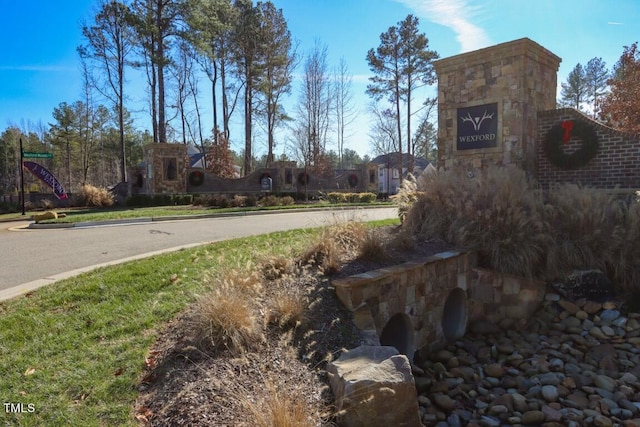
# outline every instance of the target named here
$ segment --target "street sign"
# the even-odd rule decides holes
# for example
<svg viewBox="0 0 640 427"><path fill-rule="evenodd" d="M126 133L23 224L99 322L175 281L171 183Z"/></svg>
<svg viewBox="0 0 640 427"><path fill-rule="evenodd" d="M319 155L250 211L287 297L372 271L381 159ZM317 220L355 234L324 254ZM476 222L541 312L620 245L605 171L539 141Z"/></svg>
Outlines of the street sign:
<svg viewBox="0 0 640 427"><path fill-rule="evenodd" d="M23 152L23 157L26 158L45 158L50 159L53 157L52 153L46 153L28 152Z"/></svg>

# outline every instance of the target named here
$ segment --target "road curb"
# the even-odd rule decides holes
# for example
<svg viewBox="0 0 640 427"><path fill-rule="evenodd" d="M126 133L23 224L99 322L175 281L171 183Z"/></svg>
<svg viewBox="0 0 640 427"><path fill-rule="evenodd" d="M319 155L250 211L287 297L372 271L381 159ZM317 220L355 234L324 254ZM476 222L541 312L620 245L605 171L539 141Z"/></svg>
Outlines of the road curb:
<svg viewBox="0 0 640 427"><path fill-rule="evenodd" d="M292 212L308 212L331 211L349 210L358 209L377 209L388 208L391 206L358 206L350 207L345 206L341 207L329 207L309 208L291 209L269 210L242 211L206 214L190 215L182 215L155 217L149 217L99 221L91 221L75 223L47 223L43 224L33 223L29 224L28 229L60 229L109 226L120 225L130 225L142 223L154 222L188 220L218 218L244 216L252 216L274 214Z"/></svg>

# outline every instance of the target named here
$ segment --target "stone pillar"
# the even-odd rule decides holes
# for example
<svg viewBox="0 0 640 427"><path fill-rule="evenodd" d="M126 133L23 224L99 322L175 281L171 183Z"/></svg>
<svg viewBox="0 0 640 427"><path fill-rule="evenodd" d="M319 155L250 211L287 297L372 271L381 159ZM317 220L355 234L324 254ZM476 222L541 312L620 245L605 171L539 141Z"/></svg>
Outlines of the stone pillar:
<svg viewBox="0 0 640 427"><path fill-rule="evenodd" d="M561 59L527 37L513 41L439 60L434 63L438 78L438 166L446 169L457 168L467 172L482 168L491 164L504 165L514 164L525 169L530 176L535 176L537 112L555 108L556 102L557 72Z"/></svg>
<svg viewBox="0 0 640 427"><path fill-rule="evenodd" d="M188 163L187 146L182 144L156 143L147 145L143 149L143 156L146 166L146 189L148 194L179 194L186 193L187 189L187 181L186 170Z"/></svg>

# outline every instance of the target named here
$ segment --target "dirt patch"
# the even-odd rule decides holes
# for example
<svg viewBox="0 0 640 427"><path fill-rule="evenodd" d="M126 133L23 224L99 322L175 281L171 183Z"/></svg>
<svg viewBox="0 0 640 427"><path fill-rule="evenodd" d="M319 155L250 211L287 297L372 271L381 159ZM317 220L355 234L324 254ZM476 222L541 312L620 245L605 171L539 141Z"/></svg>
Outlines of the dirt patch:
<svg viewBox="0 0 640 427"><path fill-rule="evenodd" d="M330 279L315 271L306 271L296 276L296 285L301 287L309 304L304 321L292 328L285 329L272 325L264 325L264 340L253 350L234 357L229 351L205 352L198 348L193 326L194 308L190 307L167 325L148 355L146 376L139 382L140 395L135 407L136 418L144 425L161 426L189 426L200 425L223 426L254 426L255 422L251 412L259 408L267 393L279 392L310 408L308 425L335 426L332 397L324 367L345 349L353 348L361 344L361 335L351 320L351 314L342 307L335 294ZM386 227L376 230L376 237L384 244L386 256L381 259L363 261L354 253L342 255L340 271L332 277L342 277L417 259L451 248L443 242L413 242L402 237L398 227ZM265 285L264 299L268 299L269 287Z"/></svg>

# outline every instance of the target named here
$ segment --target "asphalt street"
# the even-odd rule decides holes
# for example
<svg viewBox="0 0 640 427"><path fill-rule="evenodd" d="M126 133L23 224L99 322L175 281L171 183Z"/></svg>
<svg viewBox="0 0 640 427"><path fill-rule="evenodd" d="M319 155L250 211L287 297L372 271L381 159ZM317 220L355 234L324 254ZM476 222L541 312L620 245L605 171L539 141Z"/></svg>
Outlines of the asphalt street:
<svg viewBox="0 0 640 427"><path fill-rule="evenodd" d="M270 232L329 225L338 221L355 220L369 221L397 217L397 208L377 208L373 209L342 209L318 211L303 211L231 216L213 218L130 223L106 226L102 225L56 229L25 229L29 222L0 223L0 300L7 299L54 282L95 268L150 256L155 254L227 239L263 234Z"/></svg>

